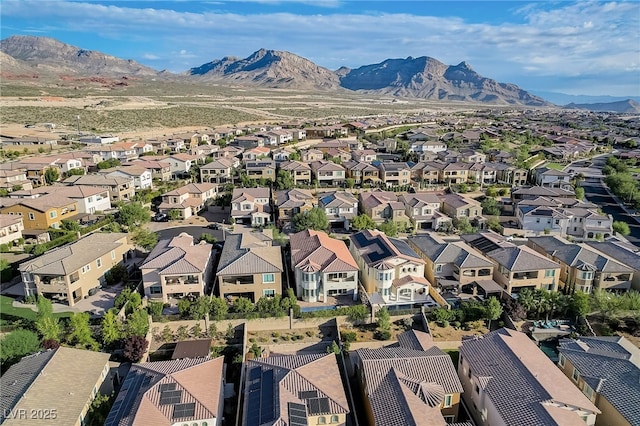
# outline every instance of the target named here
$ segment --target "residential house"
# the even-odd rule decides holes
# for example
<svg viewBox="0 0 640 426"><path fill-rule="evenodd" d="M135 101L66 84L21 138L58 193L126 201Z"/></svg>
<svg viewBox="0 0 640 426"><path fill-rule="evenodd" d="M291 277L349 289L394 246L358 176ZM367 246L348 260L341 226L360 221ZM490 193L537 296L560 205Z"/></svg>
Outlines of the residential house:
<svg viewBox="0 0 640 426"><path fill-rule="evenodd" d="M147 139L146 138L145 143L151 145L152 147L152 151L159 154L162 154L169 150L168 141L168 139L164 138L153 138L151 139Z"/></svg>
<svg viewBox="0 0 640 426"><path fill-rule="evenodd" d="M365 149L363 150L355 150L351 152L351 159L357 162L365 162L370 163L377 160L377 155L376 151L369 149Z"/></svg>
<svg viewBox="0 0 640 426"><path fill-rule="evenodd" d="M640 423L640 366L640 350L632 343L623 336L599 337L581 336L576 339L561 339L558 348L559 354L558 367L574 384L601 412L596 418L596 426L617 425L633 426Z"/></svg>
<svg viewBox="0 0 640 426"><path fill-rule="evenodd" d="M287 161L289 161L290 156L295 152L292 148L288 148L282 147L281 148L277 148L272 150L271 153L272 159L277 163L281 163Z"/></svg>
<svg viewBox="0 0 640 426"><path fill-rule="evenodd" d="M486 154L475 150L466 149L460 151L460 157L461 161L471 163L485 163L487 158Z"/></svg>
<svg viewBox="0 0 640 426"><path fill-rule="evenodd" d="M254 180L258 180L262 179L268 181L275 182L276 176L276 165L275 161L271 160L258 160L256 161L252 161L246 162L245 167L245 171L248 178Z"/></svg>
<svg viewBox="0 0 640 426"><path fill-rule="evenodd" d="M121 142L108 145L91 145L86 147L84 150L99 157L100 161L114 160L118 160L124 163L137 158L144 153L153 152L153 145L142 142Z"/></svg>
<svg viewBox="0 0 640 426"><path fill-rule="evenodd" d="M210 144L210 136L207 134L196 132L194 133L186 133L173 135L174 139L182 140L184 143L186 148L191 148L200 145Z"/></svg>
<svg viewBox="0 0 640 426"><path fill-rule="evenodd" d="M295 279L296 293L299 298L306 302L320 302L327 303L329 297L348 295L353 301L357 300L358 290L358 266L356 262L343 241L332 238L322 231L306 230L290 235L291 259L291 266Z"/></svg>
<svg viewBox="0 0 640 426"><path fill-rule="evenodd" d="M437 184L440 180L440 173L442 168L438 162L427 161L425 162L422 161L417 163L411 167L411 177L413 181L424 184L428 185L432 185Z"/></svg>
<svg viewBox="0 0 640 426"><path fill-rule="evenodd" d="M51 250L40 256L20 264L18 269L21 273L25 295L39 295L73 306L79 301L88 296L90 291L105 284L105 275L113 266L122 264L128 254L135 247L128 240L128 234L122 233L92 233L70 244Z"/></svg>
<svg viewBox="0 0 640 426"><path fill-rule="evenodd" d="M111 386L108 379L110 354L106 353L60 346L56 349L39 352L25 357L8 369L0 379L0 387L2 391L2 410L0 414L0 423L6 426L18 426L27 424L41 426L56 424L72 426L79 426L84 424L93 399L101 391L105 395ZM73 371L73 380L68 376ZM43 407L45 400L47 405Z"/></svg>
<svg viewBox="0 0 640 426"><path fill-rule="evenodd" d="M234 163L231 159L225 158L220 158L200 167L200 178L201 182L205 182L221 184L226 183L233 182L234 172Z"/></svg>
<svg viewBox="0 0 640 426"><path fill-rule="evenodd" d="M242 153L242 162L256 161L260 161L268 158L271 151L271 149L267 147L257 147L253 148L247 149Z"/></svg>
<svg viewBox="0 0 640 426"><path fill-rule="evenodd" d="M374 185L379 183L379 172L378 168L371 164L366 162L348 161L341 164L346 170L346 177L353 180L354 185Z"/></svg>
<svg viewBox="0 0 640 426"><path fill-rule="evenodd" d="M600 411L586 396L572 385L570 381L536 345L526 334L505 328L501 328L483 336L463 341L460 347L460 356L458 366L458 374L463 386L463 399L477 425L520 425L593 426Z"/></svg>
<svg viewBox="0 0 640 426"><path fill-rule="evenodd" d="M285 129L273 129L265 133L275 138L276 145L280 145L285 144L293 140L293 135L292 131Z"/></svg>
<svg viewBox="0 0 640 426"><path fill-rule="evenodd" d="M572 189L554 188L550 188L539 186L534 186L532 187L521 187L511 191L511 198L514 205L518 204L521 200L533 200L539 197L542 197L554 199L558 198L563 199L575 199L575 193Z"/></svg>
<svg viewBox="0 0 640 426"><path fill-rule="evenodd" d="M631 287L635 290L640 290L640 248L626 241L622 241L614 238L611 238L605 241L600 241L588 240L583 243L585 245L601 254L611 257L634 270Z"/></svg>
<svg viewBox="0 0 640 426"><path fill-rule="evenodd" d="M256 426L279 425L331 425L344 426L351 423L349 404L341 377L340 367L334 354L319 353L295 354L294 355L276 354L247 361L245 373L244 394L241 424Z"/></svg>
<svg viewBox="0 0 640 426"><path fill-rule="evenodd" d="M406 214L405 204L398 200L398 195L390 191L374 190L372 191L364 191L360 193L360 199L363 212L367 215L377 224L389 221L396 222L401 222L407 225L410 219Z"/></svg>
<svg viewBox="0 0 640 426"><path fill-rule="evenodd" d="M4 214L15 215L23 217L24 230L45 230L49 228L61 228L61 220L68 219L78 213L78 203L74 200L53 193L34 198L27 198L15 200L15 203L7 204L6 207L0 208L0 213Z"/></svg>
<svg viewBox="0 0 640 426"><path fill-rule="evenodd" d="M566 235L569 224L572 218L568 215L564 213L563 209L559 209L554 207L544 206L528 205L521 201L516 207L516 216L519 228L525 231L525 236L532 236L552 233L560 235Z"/></svg>
<svg viewBox="0 0 640 426"><path fill-rule="evenodd" d="M515 187L524 186L528 180L528 170L504 163L499 162L485 163L496 171L496 182L502 184L508 184Z"/></svg>
<svg viewBox="0 0 640 426"><path fill-rule="evenodd" d="M320 161L324 159L324 154L321 150L311 148L311 149L301 151L301 161L305 162L306 163L311 163L316 161Z"/></svg>
<svg viewBox="0 0 640 426"><path fill-rule="evenodd" d="M79 143L92 144L110 144L119 142L119 137L110 135L99 136L97 135L88 135L79 138Z"/></svg>
<svg viewBox="0 0 640 426"><path fill-rule="evenodd" d="M555 236L542 236L529 238L527 245L552 260L559 263L561 267L559 279L559 285L565 292L572 293L576 291L581 291L589 294L595 289L619 291L625 291L630 289L634 273L633 269L608 256L601 254L585 245L570 242L563 238Z"/></svg>
<svg viewBox="0 0 640 426"><path fill-rule="evenodd" d="M446 224L452 222L449 217L440 212L441 202L439 197L432 193L409 193L401 195L400 200L404 206L406 215L410 220L415 230L428 230L430 229L437 230Z"/></svg>
<svg viewBox="0 0 640 426"><path fill-rule="evenodd" d="M444 425L454 423L461 426L471 423L457 423L459 416L460 397L463 389L450 356L435 346L430 334L415 330L410 330L398 335L398 345L375 349L363 348L354 352L354 361L356 373L364 393L364 416L367 420L367 424L378 426L435 425Z"/></svg>
<svg viewBox="0 0 640 426"><path fill-rule="evenodd" d="M216 158L218 151L222 148L218 145L199 145L190 148L187 152L192 155L196 156L200 158L205 158L207 157Z"/></svg>
<svg viewBox="0 0 640 426"><path fill-rule="evenodd" d="M442 292L451 290L454 294L464 292L473 294L477 291L485 296L494 293L498 293L498 298L503 288L493 281L494 267L493 262L477 252L462 240L453 241L445 240L433 232L424 234L411 236L407 240L409 245L425 262L425 276L431 284Z"/></svg>
<svg viewBox="0 0 640 426"><path fill-rule="evenodd" d="M349 230L351 220L358 215L358 201L350 192L344 191L334 191L317 194L318 199L318 203L317 207L325 211L329 223L330 229L342 229Z"/></svg>
<svg viewBox="0 0 640 426"><path fill-rule="evenodd" d="M0 245L10 245L14 242L19 240L23 238L22 232L24 229L23 218L22 216L6 214L0 214Z"/></svg>
<svg viewBox="0 0 640 426"><path fill-rule="evenodd" d="M152 179L156 179L162 181L170 181L172 178L171 168L171 164L167 161L159 160L155 160L139 159L131 163L131 164L151 171Z"/></svg>
<svg viewBox="0 0 640 426"><path fill-rule="evenodd" d="M374 230L364 230L350 236L350 242L349 249L360 268L360 280L366 292L371 303L377 305L411 305L415 303L423 303L429 300L429 283L424 277L425 263L413 249L407 244L406 240L388 237L382 232Z"/></svg>
<svg viewBox="0 0 640 426"><path fill-rule="evenodd" d="M198 297L204 295L211 285L213 261L212 251L213 245L203 241L195 245L193 236L184 232L175 237L159 241L140 267L145 296L151 300L160 299L164 303L169 303L170 299L192 296Z"/></svg>
<svg viewBox="0 0 640 426"><path fill-rule="evenodd" d="M290 190L281 190L276 192L275 198L275 202L277 210L277 225L280 229L288 231L292 229L292 222L293 218L296 214L305 212L311 210L314 206L316 202L316 198L312 194L310 190L302 189L292 189Z"/></svg>
<svg viewBox="0 0 640 426"><path fill-rule="evenodd" d="M215 154L215 158L228 158L236 162L236 157L240 157L244 150L243 148L229 145L223 148L218 150Z"/></svg>
<svg viewBox="0 0 640 426"><path fill-rule="evenodd" d="M268 228L262 231L244 232L236 234L228 234L221 254L216 274L220 297L230 300L236 297L245 297L256 303L262 297L273 297L277 294L282 294L282 274L284 270L280 246L272 246L272 232Z"/></svg>
<svg viewBox="0 0 640 426"><path fill-rule="evenodd" d="M379 179L388 187L394 186L407 185L411 183L411 170L408 164L403 162L392 162L385 161L377 163L377 166L379 170Z"/></svg>
<svg viewBox="0 0 640 426"><path fill-rule="evenodd" d="M346 171L344 167L331 161L321 160L319 161L315 161L310 164L314 177L318 185L320 186L339 187L344 186Z"/></svg>
<svg viewBox="0 0 640 426"><path fill-rule="evenodd" d="M185 143L184 139L180 138L173 137L166 140L166 146L168 150L172 153L180 153L186 150L187 149L187 145Z"/></svg>
<svg viewBox="0 0 640 426"><path fill-rule="evenodd" d="M112 177L121 177L133 179L134 188L140 190L153 188L153 177L151 171L134 163L133 164L124 166L114 170L109 169L105 174Z"/></svg>
<svg viewBox="0 0 640 426"><path fill-rule="evenodd" d="M497 180L497 171L492 164L478 162L472 163L467 172L468 178L470 183L476 183L482 185L488 185L495 184Z"/></svg>
<svg viewBox="0 0 640 426"><path fill-rule="evenodd" d="M410 144L409 147L409 152L414 152L418 154L422 154L429 153L436 154L447 150L447 146L445 142L434 140L429 141L425 139L417 139L421 134L415 134L410 136L409 137Z"/></svg>
<svg viewBox="0 0 640 426"><path fill-rule="evenodd" d="M212 200L216 197L218 188L217 184L209 183L191 183L163 194L162 197L162 202L158 207L159 212L168 214L172 211L177 211L182 219L186 219L197 214L201 211L206 208L208 202Z"/></svg>
<svg viewBox="0 0 640 426"><path fill-rule="evenodd" d="M467 183L469 180L469 176L471 175L470 170L471 165L469 163L459 162L455 162L445 163L441 169L439 175L439 180L447 185L453 185Z"/></svg>
<svg viewBox="0 0 640 426"><path fill-rule="evenodd" d="M527 246L518 246L507 241L501 236L492 231L478 233L461 236L467 243L490 259L494 264L493 279L509 294L513 296L526 288L531 290L542 289L553 291L557 291L561 265L551 260Z"/></svg>
<svg viewBox="0 0 640 426"><path fill-rule="evenodd" d="M293 139L293 140L297 141L301 141L306 139L307 137L306 130L304 129L290 129L292 133Z"/></svg>
<svg viewBox="0 0 640 426"><path fill-rule="evenodd" d="M122 425L139 426L153 425L162 426L190 425L207 426L219 426L223 424L224 410L225 365L223 356L215 358L204 357L142 363L132 365L104 423L105 426L118 426Z"/></svg>
<svg viewBox="0 0 640 426"><path fill-rule="evenodd" d="M91 175L71 176L63 181L64 184L78 186L96 186L108 189L111 201L128 201L132 200L135 193L135 187L133 178L128 178L116 176L99 175Z"/></svg>
<svg viewBox="0 0 640 426"><path fill-rule="evenodd" d="M539 167L534 170L534 176L533 176L535 184L544 187L567 189L571 189L571 175L566 172L546 167Z"/></svg>
<svg viewBox="0 0 640 426"><path fill-rule="evenodd" d="M597 208L586 208L578 204L578 205L564 210L565 214L570 215L572 219L567 228L567 234L576 237L589 239L601 237L608 238L613 235L613 217L609 214L600 213Z"/></svg>
<svg viewBox="0 0 640 426"><path fill-rule="evenodd" d="M84 213L93 214L97 212L102 212L110 210L112 208L108 190L104 188L95 186L76 186L55 185L37 188L29 192L29 196L42 196L46 194L55 194L60 197L64 198L68 198L77 202L78 213Z"/></svg>
<svg viewBox="0 0 640 426"><path fill-rule="evenodd" d="M445 194L439 196L442 202L442 211L450 217L453 218L459 218L466 217L470 220L482 215L482 208L480 202L471 198L464 197L455 193L451 193Z"/></svg>
<svg viewBox="0 0 640 426"><path fill-rule="evenodd" d="M271 211L271 192L269 188L235 188L232 194L230 219L239 224L264 225L272 222Z"/></svg>
<svg viewBox="0 0 640 426"><path fill-rule="evenodd" d="M27 175L26 170L22 169L8 170L4 169L0 169L0 188L4 189L10 192L14 190L29 190L33 188L31 180L27 179Z"/></svg>
<svg viewBox="0 0 640 426"><path fill-rule="evenodd" d="M301 161L286 161L279 164L279 169L286 171L290 173L294 181L294 185L309 185L312 180L311 168L309 164Z"/></svg>
<svg viewBox="0 0 640 426"><path fill-rule="evenodd" d="M180 153L169 156L166 160L172 166L170 166L173 177L184 177L188 176L191 169L197 162L198 157L188 154L184 153Z"/></svg>
<svg viewBox="0 0 640 426"><path fill-rule="evenodd" d="M348 128L343 126L321 126L317 127L309 127L305 129L307 134L307 138L325 138L344 137L348 137Z"/></svg>

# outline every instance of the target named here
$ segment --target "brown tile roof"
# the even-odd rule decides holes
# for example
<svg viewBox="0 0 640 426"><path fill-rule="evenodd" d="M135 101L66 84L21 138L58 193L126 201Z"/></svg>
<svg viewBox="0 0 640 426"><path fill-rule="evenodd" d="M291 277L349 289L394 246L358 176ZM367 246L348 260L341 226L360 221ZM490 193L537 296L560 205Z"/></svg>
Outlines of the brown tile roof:
<svg viewBox="0 0 640 426"><path fill-rule="evenodd" d="M317 264L319 269L324 272L335 272L358 271L359 267L343 241L338 240L330 237L324 232L312 230L307 230L291 235L290 238L292 264L294 268L299 267L307 261Z"/></svg>
<svg viewBox="0 0 640 426"><path fill-rule="evenodd" d="M195 340L181 341L177 343L171 357L172 360L186 358L196 358L205 357L209 356L211 348L212 339L201 339Z"/></svg>
<svg viewBox="0 0 640 426"><path fill-rule="evenodd" d="M204 272L211 258L212 245L207 243L193 244L193 236L182 232L180 235L171 239L161 240L154 248L140 267L142 269L156 269L159 274L195 274Z"/></svg>

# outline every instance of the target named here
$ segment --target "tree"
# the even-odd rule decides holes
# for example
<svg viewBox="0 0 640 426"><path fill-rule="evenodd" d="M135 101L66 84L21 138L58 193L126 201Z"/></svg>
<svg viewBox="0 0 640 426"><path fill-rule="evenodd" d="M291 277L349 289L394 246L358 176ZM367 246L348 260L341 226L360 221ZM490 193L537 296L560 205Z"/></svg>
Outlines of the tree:
<svg viewBox="0 0 640 426"><path fill-rule="evenodd" d="M364 213L359 215L352 219L351 223L351 227L356 230L359 231L366 229L372 230L376 228L376 224L371 217Z"/></svg>
<svg viewBox="0 0 640 426"><path fill-rule="evenodd" d="M398 226L397 222L393 221L386 221L377 226L378 230L382 231L383 232L388 236L390 237L394 237L398 235Z"/></svg>
<svg viewBox="0 0 640 426"><path fill-rule="evenodd" d="M60 176L58 169L50 167L46 170L44 175L46 183L48 184L52 184L54 182L58 181Z"/></svg>
<svg viewBox="0 0 640 426"><path fill-rule="evenodd" d="M65 176L69 177L70 176L80 175L84 175L85 173L84 169L78 168L75 168L71 169L66 172L65 171Z"/></svg>
<svg viewBox="0 0 640 426"><path fill-rule="evenodd" d="M345 180L345 184L347 188L354 188L355 184L355 180L352 178L346 178Z"/></svg>
<svg viewBox="0 0 640 426"><path fill-rule="evenodd" d="M377 325L380 330L386 331L390 330L391 326L390 315L386 307L382 307L376 314L377 318Z"/></svg>
<svg viewBox="0 0 640 426"><path fill-rule="evenodd" d="M234 313L246 314L254 311L255 307L253 303L247 298L243 297L239 297L234 300L232 308Z"/></svg>
<svg viewBox="0 0 640 426"><path fill-rule="evenodd" d="M58 318L53 316L53 309L51 301L50 301L43 296L38 296L37 304L38 312L36 316L35 326L37 331L40 333L43 339L51 339L59 341L62 328Z"/></svg>
<svg viewBox="0 0 640 426"><path fill-rule="evenodd" d="M139 203L135 202L131 202L121 206L119 212L116 216L116 221L120 224L128 227L139 226L150 221L150 214L149 210L144 207Z"/></svg>
<svg viewBox="0 0 640 426"><path fill-rule="evenodd" d="M111 408L112 404L113 395L105 395L98 393L94 398L89 408L85 424L87 426L101 426L105 424L108 415Z"/></svg>
<svg viewBox="0 0 640 426"><path fill-rule="evenodd" d="M603 322L617 311L619 310L619 302L618 298L613 295L605 290L599 289L595 289L592 295L592 305L595 310L601 313Z"/></svg>
<svg viewBox="0 0 640 426"><path fill-rule="evenodd" d="M30 354L39 350L40 346L40 342L37 334L29 330L23 329L16 329L8 334L0 340L0 359L3 363L17 360L23 356Z"/></svg>
<svg viewBox="0 0 640 426"><path fill-rule="evenodd" d="M349 321L354 322L359 322L364 321L368 318L370 314L369 310L367 306L363 304L358 304L360 305L355 305L350 307L347 317Z"/></svg>
<svg viewBox="0 0 640 426"><path fill-rule="evenodd" d="M110 270L105 273L105 281L108 286L114 285L121 282L125 282L129 279L129 274L126 265L118 264L113 266Z"/></svg>
<svg viewBox="0 0 640 426"><path fill-rule="evenodd" d="M120 166L121 165L121 161L117 159L108 159L97 164L97 168L101 170Z"/></svg>
<svg viewBox="0 0 640 426"><path fill-rule="evenodd" d="M585 196L585 191L583 187L576 187L575 190L575 195L576 199L581 200L583 200Z"/></svg>
<svg viewBox="0 0 640 426"><path fill-rule="evenodd" d="M182 218L182 216L180 210L176 209L170 209L168 213L168 219L171 220L178 220Z"/></svg>
<svg viewBox="0 0 640 426"><path fill-rule="evenodd" d="M98 350L98 342L93 337L89 323L90 317L88 313L84 312L80 313L76 313L70 318L69 325L70 332L66 338L68 343L72 345L79 346L93 350Z"/></svg>
<svg viewBox="0 0 640 426"><path fill-rule="evenodd" d="M103 344L106 346L109 346L121 339L122 335L122 325L116 314L113 310L108 310L105 314L102 319L101 325L102 337Z"/></svg>
<svg viewBox="0 0 640 426"><path fill-rule="evenodd" d="M496 187L492 186L486 188L486 196L489 197L495 197L498 195L498 191Z"/></svg>
<svg viewBox="0 0 640 426"><path fill-rule="evenodd" d="M148 333L149 325L148 314L146 310L142 309L138 309L129 315L127 319L125 328L127 336L144 336Z"/></svg>
<svg viewBox="0 0 640 426"><path fill-rule="evenodd" d="M162 316L163 308L164 307L162 302L158 301L149 301L147 304L147 310L149 314L155 320L161 317Z"/></svg>
<svg viewBox="0 0 640 426"><path fill-rule="evenodd" d="M293 222L296 232L299 232L308 229L323 231L327 231L329 228L329 222L324 210L316 207L315 207L307 211L296 214L293 218Z"/></svg>
<svg viewBox="0 0 640 426"><path fill-rule="evenodd" d="M134 233L132 238L135 243L146 250L151 250L156 245L158 241L158 237L155 233L144 228L141 227L136 229Z"/></svg>
<svg viewBox="0 0 640 426"><path fill-rule="evenodd" d="M135 335L129 337L125 339L124 350L124 356L128 361L133 362L139 362L146 351L148 345L148 341L144 337Z"/></svg>
<svg viewBox="0 0 640 426"><path fill-rule="evenodd" d="M492 218L487 221L487 225L489 229L500 234L502 234L502 233L504 229L499 220L500 219L494 218Z"/></svg>
<svg viewBox="0 0 640 426"><path fill-rule="evenodd" d="M128 301L127 307L127 311L131 312L141 305L141 298L140 294L136 291L134 291L129 288L124 288L120 293L114 300L114 306L117 310L121 309Z"/></svg>
<svg viewBox="0 0 640 426"><path fill-rule="evenodd" d="M222 320L226 318L228 311L228 306L227 302L223 299L219 297L212 297L210 303L210 318L215 321Z"/></svg>
<svg viewBox="0 0 640 426"><path fill-rule="evenodd" d="M199 320L204 319L206 315L210 310L210 298L207 296L199 296L190 306L189 311L189 315L191 319L195 320Z"/></svg>
<svg viewBox="0 0 640 426"><path fill-rule="evenodd" d="M588 294L581 291L576 291L571 297L569 305L569 309L572 314L578 317L583 317L587 315L590 311L590 298Z"/></svg>
<svg viewBox="0 0 640 426"><path fill-rule="evenodd" d="M503 309L499 301L494 297L490 297L485 303L485 317L488 321L488 329L491 330L491 321L499 318L503 311Z"/></svg>
<svg viewBox="0 0 640 426"><path fill-rule="evenodd" d="M494 198L488 197L483 199L481 203L483 214L487 215L491 215L495 216L500 215L500 209L497 202Z"/></svg>
<svg viewBox="0 0 640 426"><path fill-rule="evenodd" d="M278 189L285 190L292 189L295 185L295 181L293 177L291 172L282 169L278 171L276 179L276 186Z"/></svg>
<svg viewBox="0 0 640 426"><path fill-rule="evenodd" d="M471 225L468 218L466 217L461 217L459 218L454 218L452 222L453 226L457 229L458 229L461 234L471 234L476 232L476 228Z"/></svg>
<svg viewBox="0 0 640 426"><path fill-rule="evenodd" d="M614 231L622 235L627 236L630 234L630 228L628 224L628 223L621 221L614 221L612 225Z"/></svg>

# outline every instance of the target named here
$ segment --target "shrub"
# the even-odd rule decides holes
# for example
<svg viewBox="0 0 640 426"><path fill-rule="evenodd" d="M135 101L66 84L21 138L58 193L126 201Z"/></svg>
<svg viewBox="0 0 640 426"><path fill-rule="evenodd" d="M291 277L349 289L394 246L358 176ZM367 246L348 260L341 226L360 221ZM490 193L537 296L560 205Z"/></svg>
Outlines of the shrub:
<svg viewBox="0 0 640 426"><path fill-rule="evenodd" d="M128 361L133 362L139 362L144 354L148 346L148 342L144 337L140 336L131 336L125 339L124 350L124 356Z"/></svg>
<svg viewBox="0 0 640 426"><path fill-rule="evenodd" d="M375 334L375 338L378 340L387 341L385 340L390 340L391 336L391 332L388 330L378 330Z"/></svg>

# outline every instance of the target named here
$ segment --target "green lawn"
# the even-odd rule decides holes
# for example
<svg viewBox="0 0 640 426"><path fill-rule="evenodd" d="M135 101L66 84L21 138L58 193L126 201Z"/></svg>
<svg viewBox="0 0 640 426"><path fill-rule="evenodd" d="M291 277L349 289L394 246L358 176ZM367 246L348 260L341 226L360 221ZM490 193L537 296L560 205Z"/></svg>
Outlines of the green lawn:
<svg viewBox="0 0 640 426"><path fill-rule="evenodd" d="M37 313L27 308L17 308L12 306L13 298L6 296L0 296L0 316L10 316L22 318L29 320L35 320ZM65 317L70 317L72 313L70 312L65 312L61 313L54 313L54 316L62 318Z"/></svg>
<svg viewBox="0 0 640 426"><path fill-rule="evenodd" d="M550 162L552 163L547 163L543 166L546 167L547 167L551 169L559 170L563 170L565 166L564 164L556 163Z"/></svg>

